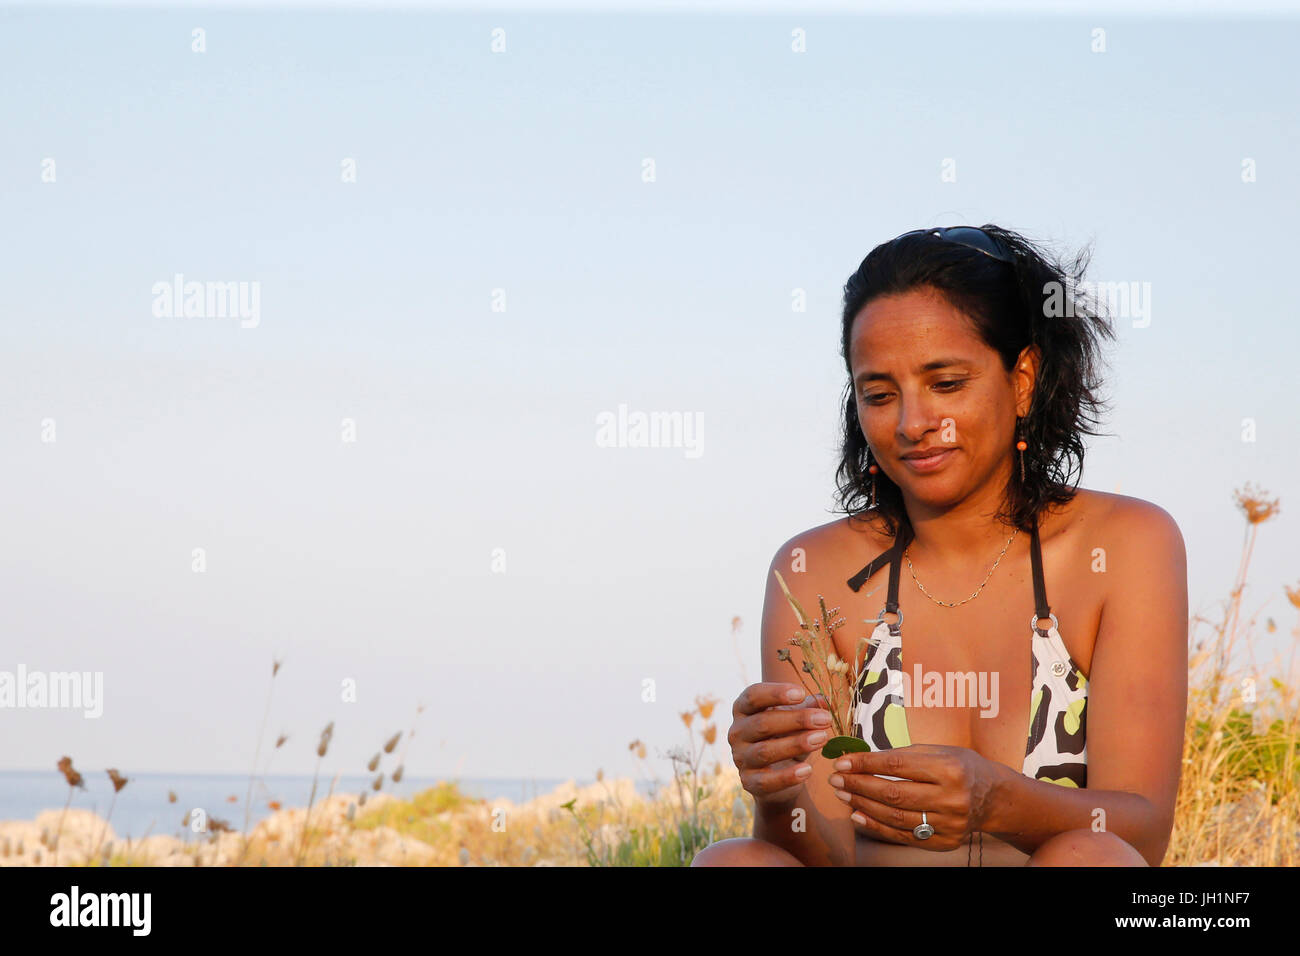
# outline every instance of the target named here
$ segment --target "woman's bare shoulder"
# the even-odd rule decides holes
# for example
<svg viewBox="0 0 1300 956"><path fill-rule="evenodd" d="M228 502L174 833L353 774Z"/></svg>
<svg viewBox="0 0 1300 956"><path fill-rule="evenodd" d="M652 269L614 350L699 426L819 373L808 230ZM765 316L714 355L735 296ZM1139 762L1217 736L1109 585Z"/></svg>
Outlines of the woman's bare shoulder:
<svg viewBox="0 0 1300 956"><path fill-rule="evenodd" d="M788 565L792 560L805 559L810 571L817 565L846 568L852 565L849 573L855 571L893 543L886 533L882 522L873 516L861 517L846 516L802 531L794 535L778 548L773 558L774 567Z"/></svg>
<svg viewBox="0 0 1300 956"><path fill-rule="evenodd" d="M1071 501L1052 517L1058 531L1085 527L1093 531L1125 532L1135 521L1145 530L1162 525L1177 530L1177 524L1167 511L1154 503L1140 498L1079 488Z"/></svg>
<svg viewBox="0 0 1300 956"><path fill-rule="evenodd" d="M1155 560L1173 557L1183 546L1181 531L1172 516L1157 504L1140 498L1079 488L1073 499L1044 522L1042 534L1044 546L1052 539L1080 547L1090 554L1101 548L1105 553L1125 555L1134 561Z"/></svg>

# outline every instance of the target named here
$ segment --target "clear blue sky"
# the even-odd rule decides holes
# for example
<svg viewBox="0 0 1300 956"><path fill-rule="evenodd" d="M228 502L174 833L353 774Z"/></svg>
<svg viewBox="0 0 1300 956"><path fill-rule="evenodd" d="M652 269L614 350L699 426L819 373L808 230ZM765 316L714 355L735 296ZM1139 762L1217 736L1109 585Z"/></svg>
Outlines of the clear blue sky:
<svg viewBox="0 0 1300 956"><path fill-rule="evenodd" d="M1296 622L1281 587L1300 583L1300 470L1295 385L1300 340L1291 287L1297 243L1297 20L1100 16L903 19L818 13L612 15L530 12L89 9L0 7L0 213L4 238L0 327L0 444L6 475L0 554L1 669L103 670L106 702L99 721L54 711L5 711L0 768L44 768L68 752L80 766L173 771L247 770L273 655L284 658L268 731L292 734L276 770L311 770L319 728L334 719L337 770L353 772L424 703L409 773L515 777L630 773L629 740L666 748L681 736L677 712L708 691L729 703L742 684L728 625L740 615L745 666L754 679L764 575L774 549L796 532L829 519L841 369L837 322L842 283L873 245L911 227L990 220L1066 247L1095 242L1094 278L1152 283L1150 327L1121 322L1111 370L1112 437L1091 442L1083 486L1151 499L1177 518L1188 544L1193 611L1211 612L1233 581L1243 526L1230 492L1251 479L1282 499L1281 515L1262 527L1246 604L1277 620L1276 646ZM154 316L150 288L173 277L260 282L261 322ZM596 447L596 415L619 407L702 414L704 453ZM342 679L357 680L358 702L339 702ZM340 162L356 159L357 183L340 183ZM340 442L342 418L357 421L357 442ZM192 28L205 29L207 53L191 53ZM657 680L658 703L641 702L645 677ZM1242 158L1256 160L1257 182L1242 183ZM807 290L807 312L791 312L794 288ZM1107 52L1090 52L1096 26L1106 29ZM207 549L207 573L191 572L196 547ZM806 30L807 53L791 52L793 29ZM1257 421L1257 442L1240 441L1245 417ZM39 440L45 418L56 420L57 442ZM941 162L952 157L958 181L941 182ZM505 29L506 53L490 51L495 27ZM642 182L643 158L655 159L657 181ZM44 159L55 160L56 183L41 182Z"/></svg>

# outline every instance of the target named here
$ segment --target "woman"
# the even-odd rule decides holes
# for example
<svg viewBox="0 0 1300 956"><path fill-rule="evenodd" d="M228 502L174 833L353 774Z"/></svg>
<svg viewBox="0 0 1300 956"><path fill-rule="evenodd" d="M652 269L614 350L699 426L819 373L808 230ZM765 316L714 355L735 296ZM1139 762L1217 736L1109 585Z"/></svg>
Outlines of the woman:
<svg viewBox="0 0 1300 956"><path fill-rule="evenodd" d="M753 837L719 841L697 854L695 865L1159 865L1169 841L1180 768L1187 690L1186 554L1178 526L1162 508L1139 499L1078 488L1086 435L1099 420L1096 372L1100 340L1114 333L1092 307L1069 296L1084 272L1086 254L1066 267L1016 233L988 225L912 231L875 248L846 283L841 344L848 373L838 495L847 517L797 534L778 551L769 570L762 630L763 682L747 687L735 702L729 740L743 783L757 804ZM830 761L820 755L831 725L824 699L808 696L798 679L799 654L789 643L797 623L775 577L778 570L804 608L817 608L818 595L847 622L832 634L839 658L864 663L853 725L872 750ZM871 634L864 654L855 656L858 640Z"/></svg>

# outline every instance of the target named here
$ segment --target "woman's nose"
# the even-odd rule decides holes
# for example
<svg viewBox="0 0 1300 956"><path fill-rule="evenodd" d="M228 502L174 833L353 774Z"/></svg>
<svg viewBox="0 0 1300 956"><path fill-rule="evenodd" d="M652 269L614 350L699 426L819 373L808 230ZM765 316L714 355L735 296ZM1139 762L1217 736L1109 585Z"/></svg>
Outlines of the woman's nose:
<svg viewBox="0 0 1300 956"><path fill-rule="evenodd" d="M938 427L939 422L938 411L932 402L919 396L914 396L901 400L898 427L899 435L910 443L918 442L928 432Z"/></svg>

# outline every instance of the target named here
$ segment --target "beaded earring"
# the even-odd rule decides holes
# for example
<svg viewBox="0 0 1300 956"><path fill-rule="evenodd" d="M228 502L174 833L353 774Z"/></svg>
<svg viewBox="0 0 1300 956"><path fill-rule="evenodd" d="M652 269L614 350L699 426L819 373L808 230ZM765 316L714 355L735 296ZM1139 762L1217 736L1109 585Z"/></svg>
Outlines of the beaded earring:
<svg viewBox="0 0 1300 956"><path fill-rule="evenodd" d="M872 476L870 497L868 505L868 510L877 507L876 484L876 476L879 471L879 467L871 458L870 446L867 450L868 471Z"/></svg>
<svg viewBox="0 0 1300 956"><path fill-rule="evenodd" d="M1018 417L1016 428L1017 440L1015 446L1019 453L1020 465L1020 474L1022 485L1025 480L1025 474L1024 453L1027 448L1027 443L1021 436L1021 431L1020 426L1021 418Z"/></svg>

